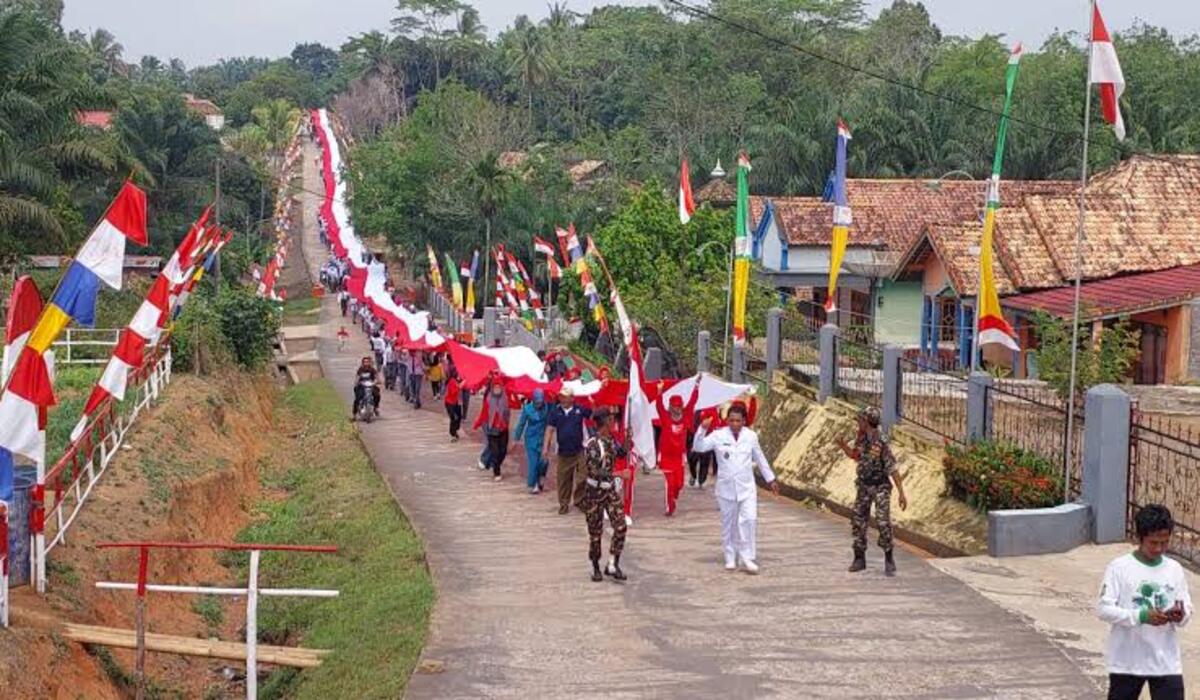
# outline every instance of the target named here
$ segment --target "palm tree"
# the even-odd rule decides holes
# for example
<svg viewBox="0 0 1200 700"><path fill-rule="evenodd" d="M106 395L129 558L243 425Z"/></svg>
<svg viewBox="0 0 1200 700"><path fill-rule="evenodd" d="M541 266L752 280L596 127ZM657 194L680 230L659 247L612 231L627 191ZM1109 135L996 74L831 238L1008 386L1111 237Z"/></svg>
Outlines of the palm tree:
<svg viewBox="0 0 1200 700"><path fill-rule="evenodd" d="M533 123L533 111L532 104L534 88L543 83L554 70L555 63L539 28L529 23L527 18L519 17L513 28L516 33L516 44L510 50L508 70L509 75L520 80L526 93L528 117L528 126L532 131Z"/></svg>
<svg viewBox="0 0 1200 700"><path fill-rule="evenodd" d="M258 127L262 129L262 134L268 146L272 168L277 164L295 131L300 118L300 111L285 99L275 99L253 108L251 114Z"/></svg>
<svg viewBox="0 0 1200 700"><path fill-rule="evenodd" d="M115 36L106 29L97 28L88 40L88 45L93 54L100 60L106 70L109 77L115 74L125 76L129 70L122 58L124 46L115 40Z"/></svg>
<svg viewBox="0 0 1200 700"><path fill-rule="evenodd" d="M573 11L569 10L566 2L555 2L547 5L548 9L548 14L543 24L555 34L559 34L574 25L574 23L579 15Z"/></svg>
<svg viewBox="0 0 1200 700"><path fill-rule="evenodd" d="M496 217L507 202L512 184L512 175L499 164L498 154L493 152L486 155L473 165L468 174L468 181L477 211L485 221L485 274L482 288L485 294L489 288L491 238L492 230Z"/></svg>
<svg viewBox="0 0 1200 700"><path fill-rule="evenodd" d="M343 51L356 55L365 62L364 76L380 78L392 94L394 105L394 113L402 116L406 115L407 99L405 92L406 81L401 68L395 59L395 51L398 40L391 40L380 31L370 31L349 40L343 47Z"/></svg>
<svg viewBox="0 0 1200 700"><path fill-rule="evenodd" d="M456 72L466 65L473 56L477 55L486 42L486 27L482 24L478 10L468 6L459 13L455 28L448 41L451 54L452 69Z"/></svg>
<svg viewBox="0 0 1200 700"><path fill-rule="evenodd" d="M107 106L104 98L88 78L83 54L30 12L0 13L0 248L14 249L17 235L37 241L37 235L49 233L63 241L64 231L51 206L65 184L64 174L90 170L111 170L115 165L110 153L105 149L102 136L80 126L75 118L80 111Z"/></svg>

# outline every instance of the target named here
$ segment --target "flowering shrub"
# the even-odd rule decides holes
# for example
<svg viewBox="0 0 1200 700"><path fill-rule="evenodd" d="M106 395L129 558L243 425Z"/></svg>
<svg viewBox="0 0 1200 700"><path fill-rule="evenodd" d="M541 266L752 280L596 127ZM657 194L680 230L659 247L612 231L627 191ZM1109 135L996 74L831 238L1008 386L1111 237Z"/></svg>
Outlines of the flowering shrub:
<svg viewBox="0 0 1200 700"><path fill-rule="evenodd" d="M1057 466L1044 458L1010 443L987 441L979 441L967 446L947 445L943 464L948 495L963 501L981 511L1049 507L1061 503L1063 489L1062 476Z"/></svg>

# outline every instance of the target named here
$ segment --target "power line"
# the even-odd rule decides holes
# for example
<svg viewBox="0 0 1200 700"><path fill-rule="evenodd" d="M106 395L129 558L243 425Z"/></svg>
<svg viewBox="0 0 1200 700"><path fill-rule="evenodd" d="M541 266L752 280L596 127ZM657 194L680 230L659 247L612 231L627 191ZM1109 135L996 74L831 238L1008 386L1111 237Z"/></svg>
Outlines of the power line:
<svg viewBox="0 0 1200 700"><path fill-rule="evenodd" d="M820 52L790 40L770 34L760 29L711 12L707 9L677 0L664 0L665 3L693 16L713 21L760 38L772 44L793 50L809 57L899 88L908 90L970 110L1000 118L1005 116L1003 112L897 79L872 70ZM1082 137L1075 133L1014 116L1010 114L1008 118L1011 123L1024 125L1047 133L1083 141ZM1119 157L1126 154L1140 156L1169 163L1170 158L1156 154L1137 151L1126 151L1119 146L1093 141L1092 146L1114 153Z"/></svg>

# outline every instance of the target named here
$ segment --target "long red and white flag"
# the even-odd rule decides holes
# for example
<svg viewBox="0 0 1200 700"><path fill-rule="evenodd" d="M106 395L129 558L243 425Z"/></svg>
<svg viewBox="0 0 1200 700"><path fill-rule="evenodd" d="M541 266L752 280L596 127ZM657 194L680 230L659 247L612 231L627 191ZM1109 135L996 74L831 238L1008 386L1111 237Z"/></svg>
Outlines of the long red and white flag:
<svg viewBox="0 0 1200 700"><path fill-rule="evenodd" d="M691 187L688 160L684 159L681 166L678 207L681 224L685 224L689 223L696 208Z"/></svg>
<svg viewBox="0 0 1200 700"><path fill-rule="evenodd" d="M1105 121L1112 125L1118 140L1122 142L1127 134L1120 109L1119 102L1125 88L1125 79L1112 41L1097 4L1092 19L1092 41L1090 55L1090 67L1091 83L1099 85L1102 110Z"/></svg>

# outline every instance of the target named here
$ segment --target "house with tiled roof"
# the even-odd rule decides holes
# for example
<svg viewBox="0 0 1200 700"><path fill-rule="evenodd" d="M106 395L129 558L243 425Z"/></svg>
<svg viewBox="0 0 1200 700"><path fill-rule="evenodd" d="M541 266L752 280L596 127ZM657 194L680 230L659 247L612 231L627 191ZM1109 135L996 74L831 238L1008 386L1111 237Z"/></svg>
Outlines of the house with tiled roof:
<svg viewBox="0 0 1200 700"><path fill-rule="evenodd" d="M186 108L202 117L207 125L213 130L220 131L225 126L225 117L222 110L213 102L202 98L198 98L194 95L189 93L184 93L184 99Z"/></svg>
<svg viewBox="0 0 1200 700"><path fill-rule="evenodd" d="M920 279L893 275L901 258L933 225L981 219L986 194L984 181L900 179L852 179L847 180L847 194L853 217L848 247L839 277L838 317L831 320L840 325L872 326L878 341L918 348L921 337L920 322L924 292ZM753 244L754 257L761 263L761 276L773 286L811 300L807 307L820 323L826 320L822 311L829 272L833 204L819 197L750 197L750 207L756 226ZM1006 194L1011 198L1034 192L1070 191L1071 183L1052 181L1006 182Z"/></svg>
<svg viewBox="0 0 1200 700"><path fill-rule="evenodd" d="M1085 229L1081 271L1081 319L1095 331L1122 318L1131 322L1141 333L1141 354L1132 378L1139 383L1172 383L1200 376L1200 336L1192 343L1193 328L1200 332L1200 156L1136 156L1094 177L1087 187ZM996 215L994 272L1006 317L1018 332L1022 352L1015 353L996 347L985 348L984 358L988 363L1012 368L1015 377L1036 376L1032 315L1040 310L1069 321L1073 313L1076 239L1079 207L1078 186L1040 191L1024 191L1014 199L1009 183L1001 184L1004 206ZM929 223L903 254L892 276L896 282L920 282L922 297L919 350L924 356L951 358L964 365L970 361L981 230L978 219L967 218L960 221Z"/></svg>

